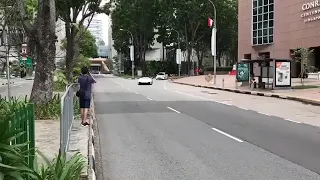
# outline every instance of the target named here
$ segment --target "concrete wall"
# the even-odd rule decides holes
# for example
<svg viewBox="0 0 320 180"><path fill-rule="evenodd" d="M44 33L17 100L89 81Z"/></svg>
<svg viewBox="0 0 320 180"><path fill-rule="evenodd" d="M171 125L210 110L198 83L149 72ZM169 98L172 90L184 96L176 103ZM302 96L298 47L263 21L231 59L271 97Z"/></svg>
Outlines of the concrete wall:
<svg viewBox="0 0 320 180"><path fill-rule="evenodd" d="M320 1L296 0L274 0L274 20L274 43L270 45L262 45L253 47L251 43L252 35L252 0L238 0L239 9L238 12L239 20L238 33L239 37L238 46L239 44L238 55L239 59L244 58L244 54L251 54L252 59L256 59L259 52L270 52L270 58L286 59L291 58L290 53L290 49L294 49L298 47L316 47L320 46L320 7L308 8L312 5L320 5Z"/></svg>

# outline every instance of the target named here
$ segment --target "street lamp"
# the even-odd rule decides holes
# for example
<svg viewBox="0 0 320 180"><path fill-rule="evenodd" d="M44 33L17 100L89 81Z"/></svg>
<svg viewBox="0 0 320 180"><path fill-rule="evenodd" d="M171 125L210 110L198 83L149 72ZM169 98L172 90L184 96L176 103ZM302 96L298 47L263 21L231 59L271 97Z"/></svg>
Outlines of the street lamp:
<svg viewBox="0 0 320 180"><path fill-rule="evenodd" d="M167 31L171 31L172 30L176 32L178 37L177 40L178 38L178 49L176 53L176 58L179 58L176 60L178 64L178 75L180 78L180 70L181 66L180 68L181 64L181 55L180 40L180 35L178 31L174 29L167 29Z"/></svg>
<svg viewBox="0 0 320 180"><path fill-rule="evenodd" d="M133 36L131 32L131 31L124 29L121 28L120 31L124 31L128 32L131 36L131 41L132 45L130 47L130 58L132 62L132 79L134 79L134 49Z"/></svg>
<svg viewBox="0 0 320 180"><path fill-rule="evenodd" d="M211 1L213 0L207 0L212 4L214 11L214 27L212 27L216 29L215 30L214 34L211 35L214 36L214 42L212 42L214 46L215 50L216 48L216 39L217 23L216 8L213 2ZM214 74L214 85L216 85L216 53L213 54L213 58Z"/></svg>

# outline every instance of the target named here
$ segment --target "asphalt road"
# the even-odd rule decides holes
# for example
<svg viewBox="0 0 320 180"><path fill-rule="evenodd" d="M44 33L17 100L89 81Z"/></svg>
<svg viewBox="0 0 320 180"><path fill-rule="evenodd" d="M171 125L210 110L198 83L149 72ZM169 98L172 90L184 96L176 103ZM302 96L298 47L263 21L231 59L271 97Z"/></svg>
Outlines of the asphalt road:
<svg viewBox="0 0 320 180"><path fill-rule="evenodd" d="M282 118L261 114L253 111L241 109L224 103L213 102L201 97L177 92L171 89L172 84L164 81L155 81L152 86L138 86L137 81L111 77L100 77L94 87L94 95L99 138L100 147L97 165L101 167L98 178L104 180L152 180L156 179L167 180L179 179L186 180L264 180L291 180L320 179L320 128L305 124L287 121Z"/></svg>
<svg viewBox="0 0 320 180"><path fill-rule="evenodd" d="M32 88L33 82L33 80L16 79L12 79L11 82L15 82L11 84L10 87L11 96L18 97L25 97L26 95L30 96ZM7 83L2 79L1 78L0 85L0 96L5 97L7 97L8 92L8 88L6 84L2 85L3 83Z"/></svg>

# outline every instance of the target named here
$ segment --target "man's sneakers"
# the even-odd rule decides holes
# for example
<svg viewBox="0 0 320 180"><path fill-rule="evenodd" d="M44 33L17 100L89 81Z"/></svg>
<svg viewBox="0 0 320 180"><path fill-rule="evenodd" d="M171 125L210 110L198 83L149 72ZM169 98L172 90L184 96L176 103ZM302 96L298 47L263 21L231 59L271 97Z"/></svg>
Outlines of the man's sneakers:
<svg viewBox="0 0 320 180"><path fill-rule="evenodd" d="M84 123L81 123L81 124L83 127L91 125L87 122Z"/></svg>

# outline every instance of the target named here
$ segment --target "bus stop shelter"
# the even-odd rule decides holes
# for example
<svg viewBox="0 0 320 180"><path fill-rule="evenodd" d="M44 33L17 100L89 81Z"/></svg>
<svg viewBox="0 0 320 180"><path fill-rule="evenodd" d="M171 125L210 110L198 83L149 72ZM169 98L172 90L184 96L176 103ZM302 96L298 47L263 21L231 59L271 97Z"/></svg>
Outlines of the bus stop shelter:
<svg viewBox="0 0 320 180"><path fill-rule="evenodd" d="M291 87L291 60L285 59L258 59L254 60L242 59L237 64L237 78L238 82L242 82L243 85L249 85L251 88L270 89L288 88ZM241 77L246 77L242 79ZM247 74L246 76L242 75Z"/></svg>

